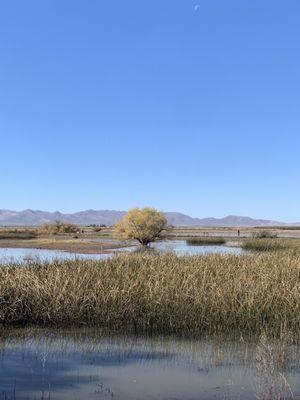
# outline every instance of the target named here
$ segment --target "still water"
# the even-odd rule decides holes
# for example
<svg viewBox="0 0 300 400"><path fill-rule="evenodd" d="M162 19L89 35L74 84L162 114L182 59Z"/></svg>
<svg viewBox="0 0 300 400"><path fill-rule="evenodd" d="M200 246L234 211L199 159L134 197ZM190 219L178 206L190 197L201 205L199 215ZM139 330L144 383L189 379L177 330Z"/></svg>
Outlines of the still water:
<svg viewBox="0 0 300 400"><path fill-rule="evenodd" d="M80 258L87 259L93 259L98 260L108 258L117 253L126 252L131 252L137 249L136 245L129 247L114 249L109 253L105 254L77 254L61 251L53 250L22 248L0 248L0 263L5 264L11 262L19 262L36 260L43 261L51 261L55 259L59 259L63 260ZM240 254L244 251L241 248L225 246L224 245L218 246L188 246L184 240L168 240L170 241L157 242L152 244L153 248L160 252L171 251L179 255L189 254L190 255L213 253Z"/></svg>
<svg viewBox="0 0 300 400"><path fill-rule="evenodd" d="M56 259L65 260L70 260L78 258L91 259L103 259L107 258L111 256L111 254L77 254L56 250L37 249L25 248L0 248L0 263L5 264L12 262L34 261L38 260L42 262L45 261L51 261Z"/></svg>
<svg viewBox="0 0 300 400"><path fill-rule="evenodd" d="M238 255L244 253L243 249L236 247L232 247L224 245L210 245L206 246L198 245L188 245L185 240L165 240L167 241L155 242L150 246L161 252L170 251L174 252L179 255L187 255L185 254L194 255L198 255L211 253L234 254Z"/></svg>
<svg viewBox="0 0 300 400"><path fill-rule="evenodd" d="M295 399L300 398L300 386L299 349L296 347L285 349L286 360L283 366L276 364L276 347L239 340L234 341L210 338L199 340L177 339L170 337L147 337L103 335L99 331L83 330L64 331L28 329L3 332L0 335L0 399L56 399L60 400L87 399L109 399L136 400L140 399L163 400L254 399L271 390L289 396L292 392Z"/></svg>

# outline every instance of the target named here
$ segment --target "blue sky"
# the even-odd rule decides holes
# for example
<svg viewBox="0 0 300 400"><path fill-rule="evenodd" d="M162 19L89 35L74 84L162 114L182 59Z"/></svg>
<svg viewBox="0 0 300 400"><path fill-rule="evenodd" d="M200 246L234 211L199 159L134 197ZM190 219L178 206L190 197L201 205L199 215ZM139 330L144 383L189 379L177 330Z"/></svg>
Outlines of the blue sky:
<svg viewBox="0 0 300 400"><path fill-rule="evenodd" d="M133 206L151 205L163 210L184 212L199 217L234 214L290 221L300 221L300 45L300 0L194 0L88 0L9 0L0 3L0 208L60 210L70 212L85 209L127 209Z"/></svg>

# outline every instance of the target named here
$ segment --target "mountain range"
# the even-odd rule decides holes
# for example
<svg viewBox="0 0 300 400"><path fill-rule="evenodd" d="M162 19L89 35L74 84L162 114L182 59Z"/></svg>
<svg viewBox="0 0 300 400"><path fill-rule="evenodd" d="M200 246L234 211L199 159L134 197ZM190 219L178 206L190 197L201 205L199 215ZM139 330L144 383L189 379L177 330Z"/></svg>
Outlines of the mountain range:
<svg viewBox="0 0 300 400"><path fill-rule="evenodd" d="M126 211L106 210L89 210L73 213L50 212L44 211L27 209L22 211L0 210L0 226L37 226L46 223L52 223L58 220L71 222L83 226L96 224L97 225L105 225L109 226L113 225L125 215ZM194 218L178 212L164 212L170 225L176 226L197 227L252 227L271 226L300 225L300 223L287 224L283 222L261 219L254 219L249 217L230 215L223 218Z"/></svg>

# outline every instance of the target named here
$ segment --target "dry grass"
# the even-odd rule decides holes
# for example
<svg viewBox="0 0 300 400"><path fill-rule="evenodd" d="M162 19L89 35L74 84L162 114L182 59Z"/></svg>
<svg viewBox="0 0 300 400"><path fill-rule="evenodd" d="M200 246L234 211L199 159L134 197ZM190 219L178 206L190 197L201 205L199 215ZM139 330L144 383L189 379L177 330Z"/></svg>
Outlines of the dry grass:
<svg viewBox="0 0 300 400"><path fill-rule="evenodd" d="M33 229L29 230L30 229L0 229L0 240L10 239L27 240L36 238L38 235L37 230Z"/></svg>
<svg viewBox="0 0 300 400"><path fill-rule="evenodd" d="M65 261L42 265L16 266L0 267L0 321L7 324L28 323L65 325L70 324L98 325L117 329L134 328L136 332L155 332L183 334L218 333L230 333L235 331L253 334L266 329L279 333L283 330L298 332L300 324L300 254L295 251L240 256L226 255L186 256L181 258L172 254L159 255L151 254L121 255L105 261Z"/></svg>
<svg viewBox="0 0 300 400"><path fill-rule="evenodd" d="M285 375L291 365L294 365L294 358L297 357L297 353L296 349L292 347L293 339L289 332L285 332L278 340L271 340L267 335L263 333L260 338L257 346L256 357L256 385L257 383L256 398L259 400L292 400L294 397L292 390Z"/></svg>

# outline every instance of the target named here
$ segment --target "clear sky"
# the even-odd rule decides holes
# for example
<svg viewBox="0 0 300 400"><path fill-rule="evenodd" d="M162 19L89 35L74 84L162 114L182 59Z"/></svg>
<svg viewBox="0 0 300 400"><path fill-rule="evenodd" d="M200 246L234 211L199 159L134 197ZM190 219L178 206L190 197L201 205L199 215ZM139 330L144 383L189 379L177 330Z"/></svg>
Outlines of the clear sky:
<svg viewBox="0 0 300 400"><path fill-rule="evenodd" d="M73 212L84 209L127 209L133 206L150 205L166 211L179 211L199 217L233 214L291 221L300 221L300 0L68 0L5 0L0 6L0 207L19 210L27 208Z"/></svg>

